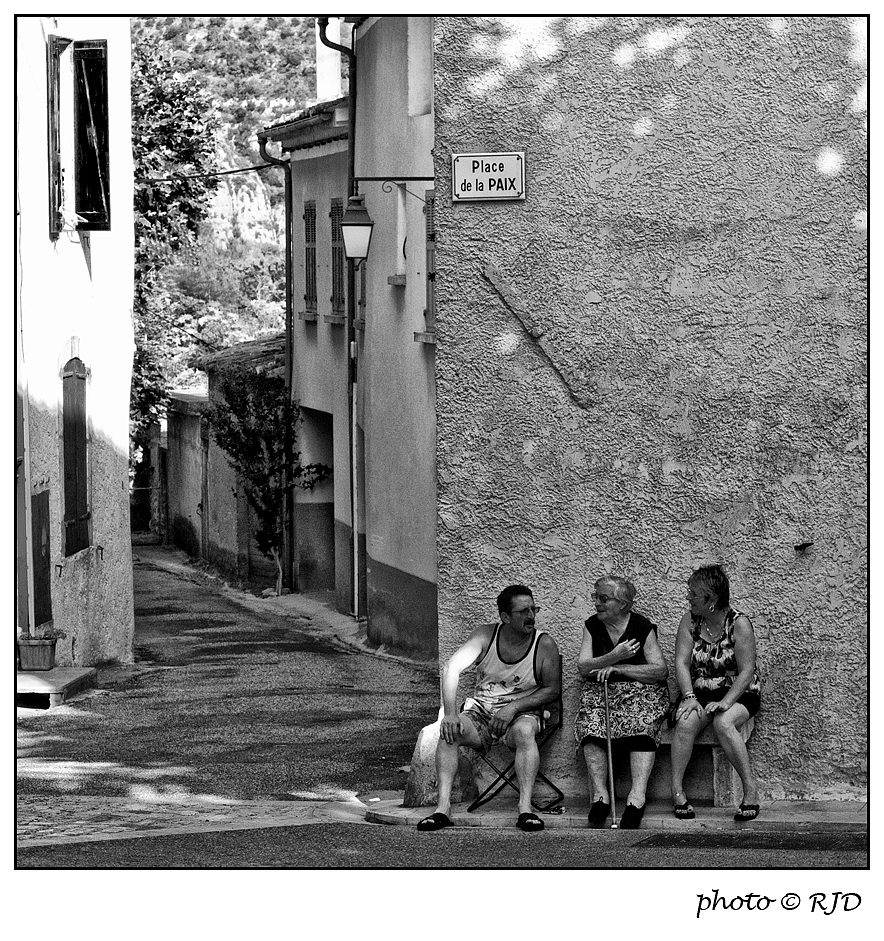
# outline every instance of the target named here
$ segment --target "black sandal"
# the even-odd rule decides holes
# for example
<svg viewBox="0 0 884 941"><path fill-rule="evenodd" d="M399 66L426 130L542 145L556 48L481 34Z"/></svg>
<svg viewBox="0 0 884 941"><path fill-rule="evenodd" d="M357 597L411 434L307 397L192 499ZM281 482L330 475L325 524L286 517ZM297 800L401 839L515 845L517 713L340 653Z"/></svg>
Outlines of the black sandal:
<svg viewBox="0 0 884 941"><path fill-rule="evenodd" d="M748 821L753 820L759 815L760 809L760 804L747 804L741 803L739 809L734 815L734 821Z"/></svg>
<svg viewBox="0 0 884 941"><path fill-rule="evenodd" d="M687 800L683 804L675 805L673 809L674 815L679 819L686 820L695 819L695 811Z"/></svg>
<svg viewBox="0 0 884 941"><path fill-rule="evenodd" d="M598 800L591 805L588 817L588 823L590 828L601 828L611 809L611 805L601 800Z"/></svg>
<svg viewBox="0 0 884 941"><path fill-rule="evenodd" d="M527 812L525 813L520 813L516 825L519 829L525 832L537 832L544 829L544 822L534 813Z"/></svg>
<svg viewBox="0 0 884 941"><path fill-rule="evenodd" d="M416 829L420 831L436 831L454 825L448 816L440 812L436 812L431 815L419 821L417 825Z"/></svg>

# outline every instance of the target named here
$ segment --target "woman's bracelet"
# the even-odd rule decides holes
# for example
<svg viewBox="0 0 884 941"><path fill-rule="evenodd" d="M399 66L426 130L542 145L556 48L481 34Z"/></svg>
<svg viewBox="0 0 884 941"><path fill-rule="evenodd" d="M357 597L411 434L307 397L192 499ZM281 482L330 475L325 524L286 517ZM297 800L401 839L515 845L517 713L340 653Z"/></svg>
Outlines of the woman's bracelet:
<svg viewBox="0 0 884 941"><path fill-rule="evenodd" d="M697 699L696 695L692 692L686 694L682 694L682 699Z"/></svg>

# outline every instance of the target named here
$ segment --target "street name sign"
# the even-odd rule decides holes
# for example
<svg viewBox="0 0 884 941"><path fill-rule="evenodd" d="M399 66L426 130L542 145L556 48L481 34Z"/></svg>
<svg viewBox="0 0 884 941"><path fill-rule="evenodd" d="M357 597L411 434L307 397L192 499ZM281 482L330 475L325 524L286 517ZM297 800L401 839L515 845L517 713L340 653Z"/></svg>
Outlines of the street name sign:
<svg viewBox="0 0 884 941"><path fill-rule="evenodd" d="M524 152L452 154L452 201L504 200L525 200Z"/></svg>

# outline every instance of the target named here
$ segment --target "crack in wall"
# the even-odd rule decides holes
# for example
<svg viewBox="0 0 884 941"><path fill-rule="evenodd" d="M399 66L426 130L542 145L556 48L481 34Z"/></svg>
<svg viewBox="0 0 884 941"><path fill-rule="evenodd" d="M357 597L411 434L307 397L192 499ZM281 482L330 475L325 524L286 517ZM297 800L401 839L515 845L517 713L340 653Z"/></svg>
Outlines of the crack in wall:
<svg viewBox="0 0 884 941"><path fill-rule="evenodd" d="M543 339L544 329L528 309L519 292L504 279L500 271L493 264L488 264L482 272L483 276L494 289L506 307L520 324L543 358L558 377L574 403L583 410L589 410L596 400L583 389L573 383L556 361L556 349Z"/></svg>

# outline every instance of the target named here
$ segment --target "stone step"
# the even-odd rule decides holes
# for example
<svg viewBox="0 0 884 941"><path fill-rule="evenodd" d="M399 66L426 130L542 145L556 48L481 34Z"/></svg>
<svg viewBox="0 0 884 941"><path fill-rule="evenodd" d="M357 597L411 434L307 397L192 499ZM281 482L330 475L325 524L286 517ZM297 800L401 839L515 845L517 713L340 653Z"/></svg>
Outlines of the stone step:
<svg viewBox="0 0 884 941"><path fill-rule="evenodd" d="M82 690L96 685L98 671L93 667L57 667L46 671L16 671L16 695L46 696L50 708L61 704Z"/></svg>

